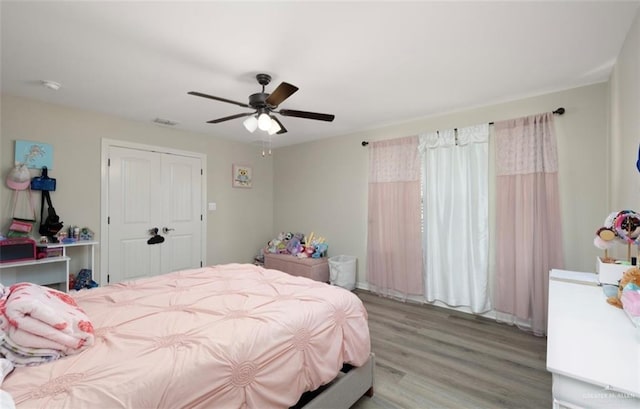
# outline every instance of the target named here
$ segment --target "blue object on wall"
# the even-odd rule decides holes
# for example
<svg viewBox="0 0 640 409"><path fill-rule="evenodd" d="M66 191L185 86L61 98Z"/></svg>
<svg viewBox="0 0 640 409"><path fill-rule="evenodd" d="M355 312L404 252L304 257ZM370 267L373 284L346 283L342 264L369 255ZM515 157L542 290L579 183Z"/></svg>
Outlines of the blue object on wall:
<svg viewBox="0 0 640 409"><path fill-rule="evenodd" d="M640 144L639 146L638 159L636 163L636 166L639 172L640 172Z"/></svg>
<svg viewBox="0 0 640 409"><path fill-rule="evenodd" d="M45 143L20 140L15 140L15 156L14 158L15 164L26 164L28 168L35 169L40 169L46 166L49 170L53 170L53 146L49 144Z"/></svg>

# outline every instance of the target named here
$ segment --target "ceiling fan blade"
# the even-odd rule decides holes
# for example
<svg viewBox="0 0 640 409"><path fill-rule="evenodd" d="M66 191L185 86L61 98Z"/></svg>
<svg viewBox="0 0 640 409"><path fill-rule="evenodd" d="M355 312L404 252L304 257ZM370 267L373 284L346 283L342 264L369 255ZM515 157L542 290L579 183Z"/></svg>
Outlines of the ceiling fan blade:
<svg viewBox="0 0 640 409"><path fill-rule="evenodd" d="M280 131L279 131L275 134L283 134L287 132L287 130L284 126L277 118L278 117L272 116L272 119L277 122L280 127Z"/></svg>
<svg viewBox="0 0 640 409"><path fill-rule="evenodd" d="M269 105L276 107L298 90L298 87L288 83L282 82L267 98L265 102Z"/></svg>
<svg viewBox="0 0 640 409"><path fill-rule="evenodd" d="M191 91L187 94L201 97L215 100L219 101L234 104L243 107L251 108L248 104L235 101L219 97L217 97L202 93L193 91Z"/></svg>
<svg viewBox="0 0 640 409"><path fill-rule="evenodd" d="M284 116L289 116L310 119L326 121L330 122L334 120L335 116L336 115L303 111L282 109L278 112Z"/></svg>
<svg viewBox="0 0 640 409"><path fill-rule="evenodd" d="M256 112L252 112L248 113L243 113L225 117L208 121L206 122L209 123L213 123L213 124L222 122L234 119L253 115Z"/></svg>

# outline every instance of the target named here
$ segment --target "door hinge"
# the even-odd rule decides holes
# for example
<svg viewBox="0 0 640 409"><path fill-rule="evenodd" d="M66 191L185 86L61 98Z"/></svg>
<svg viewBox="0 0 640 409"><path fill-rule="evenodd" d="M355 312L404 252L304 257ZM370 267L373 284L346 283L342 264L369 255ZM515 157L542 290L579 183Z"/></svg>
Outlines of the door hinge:
<svg viewBox="0 0 640 409"><path fill-rule="evenodd" d="M108 167L110 167L111 162L109 157L108 159Z"/></svg>
<svg viewBox="0 0 640 409"><path fill-rule="evenodd" d="M111 275L107 274L107 283L110 283L110 276Z"/></svg>
<svg viewBox="0 0 640 409"><path fill-rule="evenodd" d="M108 216L107 219L107 224L110 224L110 216Z"/></svg>
<svg viewBox="0 0 640 409"><path fill-rule="evenodd" d="M200 217L201 215L201 221L203 221L203 216L201 213Z"/></svg>
<svg viewBox="0 0 640 409"><path fill-rule="evenodd" d="M203 175L203 169L201 169L201 175Z"/></svg>
<svg viewBox="0 0 640 409"><path fill-rule="evenodd" d="M200 261L200 267L203 267L203 263L204 262Z"/></svg>

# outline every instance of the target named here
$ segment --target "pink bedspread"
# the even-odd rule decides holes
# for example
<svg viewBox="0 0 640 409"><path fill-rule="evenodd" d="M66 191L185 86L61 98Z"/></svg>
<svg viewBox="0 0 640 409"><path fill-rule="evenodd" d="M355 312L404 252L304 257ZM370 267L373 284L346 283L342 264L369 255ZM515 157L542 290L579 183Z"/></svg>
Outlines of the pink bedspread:
<svg viewBox="0 0 640 409"><path fill-rule="evenodd" d="M360 300L349 291L322 283L251 265L232 264L178 272L80 292L73 296L91 319L95 329L95 344L78 354L36 367L17 368L3 383L3 389L12 394L18 408L217 408L287 408L295 404L303 392L315 389L335 378L344 362L358 366L368 361L370 344L366 312Z"/></svg>

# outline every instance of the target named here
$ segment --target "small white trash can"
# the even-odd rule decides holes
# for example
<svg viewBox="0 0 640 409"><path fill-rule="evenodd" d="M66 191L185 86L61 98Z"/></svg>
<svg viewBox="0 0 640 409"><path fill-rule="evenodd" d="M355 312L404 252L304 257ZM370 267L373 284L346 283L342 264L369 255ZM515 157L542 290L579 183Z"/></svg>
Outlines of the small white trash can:
<svg viewBox="0 0 640 409"><path fill-rule="evenodd" d="M330 257L328 261L330 270L330 284L333 285L339 286L346 289L351 290L355 289L356 275L356 257L347 255L337 255L339 256Z"/></svg>

